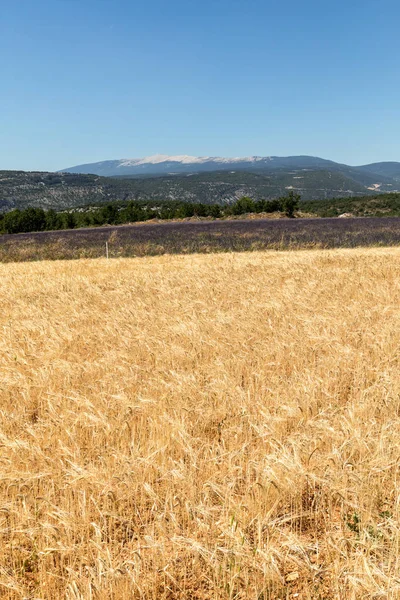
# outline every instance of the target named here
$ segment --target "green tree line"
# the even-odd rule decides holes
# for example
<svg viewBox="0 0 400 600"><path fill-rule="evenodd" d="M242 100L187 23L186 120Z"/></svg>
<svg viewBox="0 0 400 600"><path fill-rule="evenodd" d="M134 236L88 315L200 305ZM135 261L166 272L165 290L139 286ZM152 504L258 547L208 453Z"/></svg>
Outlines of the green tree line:
<svg viewBox="0 0 400 600"><path fill-rule="evenodd" d="M108 224L113 225L156 219L164 220L196 217L205 217L218 218L249 213L269 213L279 211L284 213L289 217L293 217L299 205L300 196L291 191L288 195L274 200L253 200L248 197L242 197L232 204L214 205L173 201L156 203L129 201L125 204L120 202L111 202L97 208L88 208L79 210L58 212L52 209L46 210L39 208L16 209L0 215L0 232L9 234L80 228L81 227L99 226Z"/></svg>

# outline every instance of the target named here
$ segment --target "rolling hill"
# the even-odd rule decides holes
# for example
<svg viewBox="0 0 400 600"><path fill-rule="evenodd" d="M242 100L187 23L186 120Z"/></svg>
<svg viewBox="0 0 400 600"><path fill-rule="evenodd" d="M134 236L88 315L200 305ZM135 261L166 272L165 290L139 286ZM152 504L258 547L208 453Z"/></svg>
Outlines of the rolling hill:
<svg viewBox="0 0 400 600"><path fill-rule="evenodd" d="M369 185L369 176L365 174L357 181L340 172L319 170L286 171L282 169L268 173L241 171L223 171L174 176L135 178L108 178L92 175L61 173L35 173L16 171L0 171L0 212L30 206L63 210L91 204L95 205L116 200L153 200L159 202L165 200L211 203L232 202L244 195L259 199L275 198L292 189L298 191L304 200L313 200L347 196L363 196L373 192L374 188Z"/></svg>
<svg viewBox="0 0 400 600"><path fill-rule="evenodd" d="M169 157L160 155L146 159L136 159L132 161L111 161L75 167L69 170L55 173L14 171L0 171L0 212L29 206L66 210L87 205L95 205L110 201L147 200L158 202L165 200L211 203L233 202L242 196L250 196L255 199L270 199L286 194L290 189L300 193L304 201L319 200L352 196L357 197L384 192L393 192L400 189L400 163L380 163L357 167L353 167L314 157L301 156L293 157L249 157L244 159L200 158L183 156ZM93 173L74 172L86 170L98 171ZM117 172L119 176L105 176ZM162 172L173 168L173 172Z"/></svg>
<svg viewBox="0 0 400 600"><path fill-rule="evenodd" d="M396 162L380 162L358 167L359 170L367 173L385 177L393 178L395 181L400 182L400 163Z"/></svg>

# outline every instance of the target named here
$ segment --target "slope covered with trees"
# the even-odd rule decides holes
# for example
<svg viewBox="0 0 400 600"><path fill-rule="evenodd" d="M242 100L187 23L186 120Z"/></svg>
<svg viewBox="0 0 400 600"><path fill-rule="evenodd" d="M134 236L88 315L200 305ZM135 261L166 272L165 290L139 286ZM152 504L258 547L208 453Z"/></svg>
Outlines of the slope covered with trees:
<svg viewBox="0 0 400 600"><path fill-rule="evenodd" d="M229 171L131 179L127 178L108 178L95 175L83 175L67 173L34 173L19 171L0 171L0 212L5 212L17 208L35 207L44 209L67 210L86 205L99 205L113 201L145 201L157 203L168 201L211 204L232 203L245 195L257 200L278 198L291 190L302 195L303 200L314 200L353 196L363 196L396 189L393 183L376 184L377 177L366 173L360 173L324 170L291 170L279 169L268 173L256 171Z"/></svg>

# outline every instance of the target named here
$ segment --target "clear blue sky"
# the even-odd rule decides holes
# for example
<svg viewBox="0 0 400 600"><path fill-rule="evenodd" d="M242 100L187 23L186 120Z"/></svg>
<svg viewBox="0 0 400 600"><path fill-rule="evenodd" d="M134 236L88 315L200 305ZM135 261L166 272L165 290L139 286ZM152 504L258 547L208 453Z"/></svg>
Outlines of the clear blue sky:
<svg viewBox="0 0 400 600"><path fill-rule="evenodd" d="M230 156L310 154L354 164L385 160L400 160L400 47L399 38L400 2L390 0L146 0L1 0L0 25L0 140L0 169L55 170L82 163L107 159L140 157L157 153Z"/></svg>

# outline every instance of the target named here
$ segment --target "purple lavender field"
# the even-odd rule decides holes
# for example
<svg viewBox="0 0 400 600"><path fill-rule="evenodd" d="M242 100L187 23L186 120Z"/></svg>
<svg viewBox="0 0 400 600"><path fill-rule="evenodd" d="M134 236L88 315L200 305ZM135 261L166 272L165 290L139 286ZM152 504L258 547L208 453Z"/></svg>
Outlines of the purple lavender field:
<svg viewBox="0 0 400 600"><path fill-rule="evenodd" d="M362 218L340 219L336 218L316 219L292 219L226 220L191 222L168 222L115 226L0 236L0 261L7 262L14 261L92 258L105 256L105 243L108 242L110 257L121 257L201 252L201 253L271 249L279 250L309 248L348 248L364 246L391 246L400 245L400 218Z"/></svg>

